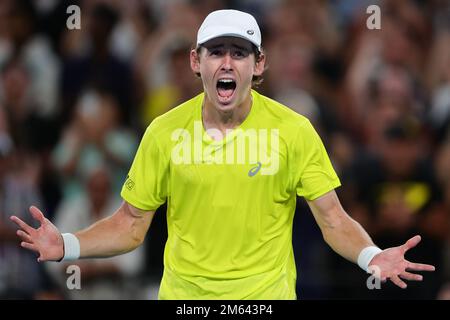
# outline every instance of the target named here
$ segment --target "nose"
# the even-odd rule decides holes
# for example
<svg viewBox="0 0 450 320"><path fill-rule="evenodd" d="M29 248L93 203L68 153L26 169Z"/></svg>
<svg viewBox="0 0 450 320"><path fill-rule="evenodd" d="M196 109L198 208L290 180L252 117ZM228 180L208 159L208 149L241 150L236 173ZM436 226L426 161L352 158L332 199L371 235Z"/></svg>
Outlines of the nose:
<svg viewBox="0 0 450 320"><path fill-rule="evenodd" d="M227 51L223 57L222 66L222 70L229 71L233 70L232 69L232 59L230 51Z"/></svg>

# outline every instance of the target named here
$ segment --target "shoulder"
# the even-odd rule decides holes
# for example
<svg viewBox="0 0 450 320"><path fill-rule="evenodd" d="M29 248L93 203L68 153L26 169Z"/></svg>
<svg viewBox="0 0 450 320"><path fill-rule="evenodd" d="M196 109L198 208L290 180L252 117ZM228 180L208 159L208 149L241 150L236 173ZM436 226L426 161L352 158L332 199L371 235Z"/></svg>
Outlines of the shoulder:
<svg viewBox="0 0 450 320"><path fill-rule="evenodd" d="M296 112L287 106L282 104L279 102L263 95L253 91L253 97L258 104L261 111L261 115L265 118L265 120L271 123L277 124L277 127L283 128L288 135L292 137L307 136L315 133L315 129L308 118Z"/></svg>
<svg viewBox="0 0 450 320"><path fill-rule="evenodd" d="M204 94L202 93L193 98L181 104L160 116L154 119L147 128L145 135L151 134L157 138L168 137L170 138L171 133L175 130L179 128L185 128L194 120L196 113L201 106L203 100Z"/></svg>
<svg viewBox="0 0 450 320"><path fill-rule="evenodd" d="M259 105L264 113L265 117L271 118L271 120L276 121L284 125L293 126L297 127L305 125L311 122L304 116L296 112L287 106L279 102L261 94L253 90L253 96L255 100Z"/></svg>

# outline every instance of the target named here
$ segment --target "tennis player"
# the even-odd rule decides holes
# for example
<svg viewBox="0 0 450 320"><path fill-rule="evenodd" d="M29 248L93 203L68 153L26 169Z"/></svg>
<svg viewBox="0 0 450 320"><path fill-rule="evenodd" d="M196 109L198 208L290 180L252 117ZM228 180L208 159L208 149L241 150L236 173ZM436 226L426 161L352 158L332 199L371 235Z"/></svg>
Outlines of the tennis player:
<svg viewBox="0 0 450 320"><path fill-rule="evenodd" d="M189 53L191 68L202 80L204 92L154 120L146 130L122 190L123 204L110 216L75 234L62 233L33 205L29 211L40 224L39 229L34 229L15 216L10 218L21 228L16 233L23 239L22 246L39 254L38 261L64 261L96 257L109 257L129 252L142 244L157 208L167 201L168 238L164 255L164 272L159 291L159 299L296 299L296 271L292 243L292 229L297 195L306 199L326 241L334 251L367 271L376 267L382 280L388 279L401 288L406 288L405 280L421 281L423 277L413 271L434 271L434 266L410 262L405 259L405 253L420 242L420 236L415 236L399 246L382 250L376 246L363 228L344 211L334 190L340 183L321 140L309 121L289 108L254 91L251 85L261 80L265 67L265 55L261 45L261 34L256 20L249 14L234 10L219 10L209 14L198 31L197 47Z"/></svg>

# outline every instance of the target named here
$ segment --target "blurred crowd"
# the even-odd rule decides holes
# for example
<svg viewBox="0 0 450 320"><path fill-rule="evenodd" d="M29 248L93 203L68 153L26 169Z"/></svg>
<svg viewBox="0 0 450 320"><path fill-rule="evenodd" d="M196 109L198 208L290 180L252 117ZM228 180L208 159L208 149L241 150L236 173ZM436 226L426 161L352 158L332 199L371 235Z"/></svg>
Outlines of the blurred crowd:
<svg viewBox="0 0 450 320"><path fill-rule="evenodd" d="M125 256L100 260L83 260L79 265L82 277L81 290L68 290L66 265L55 263L37 264L35 255L21 248L9 216L13 214L36 226L27 211L31 204L37 205L63 232L74 232L113 212L121 201L119 193L143 132L154 118L202 91L202 85L189 68L189 52L195 42L198 27L206 15L214 9L233 8L253 13L261 26L268 67L258 91L277 100L310 119L322 137L343 185L337 190L346 211L363 225L380 248L399 245L415 234L421 234L423 241L407 255L408 259L437 265L436 273L426 274L423 283L410 283L406 291L385 283L382 290L367 290L367 276L355 265L338 256L325 244L309 210L302 198L298 201L293 239L298 272L298 298L303 299L402 299L450 299L450 2L446 0L160 0L88 0L82 1L34 0L0 0L0 299L155 299L162 272L162 255L167 234L163 207L158 210L143 247ZM371 3L381 7L381 30L368 30L366 9ZM68 30L66 22L70 15L65 11L72 3L81 7L81 29Z"/></svg>

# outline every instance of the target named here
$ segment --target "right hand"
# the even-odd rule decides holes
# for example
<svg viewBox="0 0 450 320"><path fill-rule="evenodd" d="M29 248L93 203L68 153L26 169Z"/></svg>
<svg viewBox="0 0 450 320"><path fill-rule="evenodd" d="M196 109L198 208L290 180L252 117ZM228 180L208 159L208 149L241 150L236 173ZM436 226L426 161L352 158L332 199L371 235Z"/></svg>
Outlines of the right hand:
<svg viewBox="0 0 450 320"><path fill-rule="evenodd" d="M22 239L21 246L27 249L37 252L39 255L37 262L50 261L60 261L64 255L64 244L62 236L59 231L49 220L45 218L42 212L36 206L31 206L29 210L33 218L37 220L40 224L39 228L35 229L30 226L19 218L13 215L9 218L21 228L17 231L17 235Z"/></svg>

